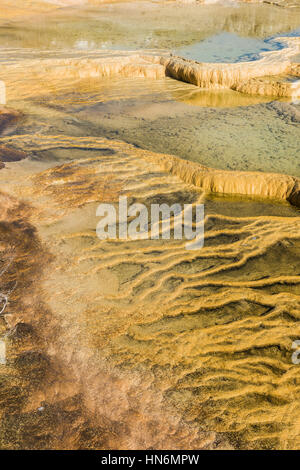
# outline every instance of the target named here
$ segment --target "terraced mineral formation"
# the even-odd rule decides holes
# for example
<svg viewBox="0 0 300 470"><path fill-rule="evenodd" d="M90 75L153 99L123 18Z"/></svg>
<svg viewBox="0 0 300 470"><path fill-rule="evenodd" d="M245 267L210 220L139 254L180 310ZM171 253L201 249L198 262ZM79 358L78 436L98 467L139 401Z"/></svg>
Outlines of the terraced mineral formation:
<svg viewBox="0 0 300 470"><path fill-rule="evenodd" d="M61 54L64 58L55 59L60 55L59 50L54 54L52 59L46 58L41 62L34 59L34 52L31 54L28 48L26 53L33 58L23 61L22 66L19 70L20 76L28 76L28 71L32 70L31 75L37 78L44 73L49 74L49 79L54 74L57 78L110 77L118 74L125 77L143 77L160 78L165 75L208 89L227 88L254 95L279 96L298 96L300 92L299 82L285 79L286 75L298 76L298 65L293 64L293 57L299 53L299 38L293 37L289 38L275 38L281 41L285 47L279 51L262 53L259 60L248 62L228 64L200 63L182 58L169 55L168 51L137 50L136 52L116 52L110 51L102 52L98 50L90 51L81 59L79 53L73 58L65 58L74 54L74 50ZM49 8L50 13L60 7L62 3L32 2L27 0L28 6L27 11L33 14L39 11L43 12L43 8ZM1 65L0 78L5 80L8 65L4 60ZM78 9L84 2L65 2L69 6L76 3ZM233 20L229 15L227 29L234 30L230 25ZM15 53L21 52L10 50L6 51L10 57ZM3 11L12 4L6 0ZM28 8L31 3L36 7L32 9ZM258 27L255 20L255 30ZM8 66L13 67L13 61Z"/></svg>
<svg viewBox="0 0 300 470"><path fill-rule="evenodd" d="M246 172L218 170L205 167L196 163L190 162L173 156L165 155L160 156L156 155L155 160L159 162L163 169L168 172L177 176L188 184L192 184L206 191L220 194L243 195L264 197L282 200L286 200L300 208L300 204L299 179L291 176L286 175L256 172Z"/></svg>
<svg viewBox="0 0 300 470"><path fill-rule="evenodd" d="M300 182L299 178L286 175L260 172L250 172L228 171L213 169L193 162L187 161L171 155L156 154L135 148L129 145L123 144L124 148L132 151L137 155L156 164L160 165L163 170L178 177L186 183L197 187L209 193L216 193L220 194L254 196L278 200L288 201L300 208ZM18 136L10 136L2 139L3 142L16 149L21 148L26 152L32 152L35 147L42 141L47 142L47 149L52 147L51 141L45 136L24 136L21 138ZM105 139L97 139L98 145L114 149L119 147L122 143L115 143ZM66 137L61 140L67 148L72 148L73 144L73 138ZM78 147L84 148L86 142L89 138L82 138Z"/></svg>
<svg viewBox="0 0 300 470"><path fill-rule="evenodd" d="M24 115L3 107L0 113L0 160L6 164L0 171L0 183L7 193L0 192L0 330L1 354L5 343L6 356L0 356L0 448L9 449L300 449L300 394L299 365L292 363L293 341L299 339L300 293L299 253L300 247L300 178L275 173L228 171L214 169L169 155L145 150L121 141L102 137L102 129L95 118L104 101L94 92L102 77L107 77L106 101L114 95L110 80L115 76L160 79L172 73L179 79L212 89L245 87L245 91L269 93L270 85L278 95L292 91L281 80L282 75L299 77L299 66L291 60L299 45L299 38L285 40L288 48L264 55L257 62L240 64L199 64L173 57L163 50L115 51L33 50L29 48L1 48L0 79L5 82L7 101L21 107ZM99 239L96 233L98 205L103 202L117 206L119 196L126 196L129 204L142 203L149 209L152 204L205 204L205 240L203 249L186 251L186 240L162 239ZM0 17L30 15L59 8L59 4L26 1L18 7L4 0ZM293 131L300 120L298 107L287 103L275 102L267 105L276 111L276 117L285 115ZM80 93L83 78L94 80L87 93ZM87 100L89 104L90 121L84 119L84 105ZM257 23L249 21L249 29L254 31ZM177 222L170 216L171 227ZM117 101L121 94L119 81Z"/></svg>
<svg viewBox="0 0 300 470"><path fill-rule="evenodd" d="M84 152L82 158L55 164L39 172L39 161L11 163L0 172L0 179L10 180L7 191L24 201L20 214L10 209L10 218L30 217L30 224L36 228L35 249L24 248L30 257L18 254L16 259L34 266L44 266L45 274L35 270L31 277L36 293L36 314L32 315L32 301L28 304L17 286L5 311L7 323L13 337L25 336L23 324L33 324L36 333L40 321L40 346L30 340L22 351L12 349L16 356L2 375L6 388L0 434L2 447L58 448L223 448L290 449L299 447L299 386L298 367L291 362L291 343L297 336L297 320L299 316L299 277L297 269L300 229L298 212L287 204L272 205L264 200L226 201L212 198L197 187L196 166L188 162L183 166L173 157L147 152L124 143L95 137L37 136L25 135L5 138L6 144L21 147L30 154L49 151ZM184 240L99 240L96 235L96 208L101 201L117 204L119 195L126 195L129 201L148 205L162 202L205 203L205 244L203 250L187 251ZM28 384L37 369L41 377L32 388L24 388L23 401L17 400L20 392L14 387L17 405L8 400L10 387L20 384L24 373ZM292 180L279 178L277 196L285 197L292 188ZM51 264L39 248L39 242L51 253ZM264 185L272 177L267 175L256 184L265 193ZM17 298L22 299L28 307L15 309ZM19 426L18 440L8 430ZM9 276L16 276L16 272L12 263ZM15 287L12 281L4 291ZM26 242L20 231L20 242ZM8 335L8 351L12 341ZM218 181L224 185L220 172Z"/></svg>
<svg viewBox="0 0 300 470"><path fill-rule="evenodd" d="M292 62L292 58L299 52L300 44L300 38L278 38L282 43L286 45L282 50L262 53L260 59L255 61L230 64L200 63L182 58L178 57L164 58L160 61L165 65L166 75L176 79L191 83L202 88L212 89L223 88L229 88L249 94L258 94L272 96L294 96L300 94L300 82L291 83L280 80L276 80L276 76L281 75L293 74L297 75L298 66L295 66ZM269 82L264 81L261 77L269 76Z"/></svg>
<svg viewBox="0 0 300 470"><path fill-rule="evenodd" d="M274 96L300 96L300 81L297 80L299 65L292 62L292 58L299 52L300 42L299 38L281 38L282 42L288 45L281 50L263 53L261 59L256 61L230 64L205 64L177 57L170 57L168 53L163 51L161 56L158 51L118 52L90 52L84 59L79 56L74 58L38 59L30 58L22 60L22 68L12 62L1 65L1 78L9 83L11 75L15 74L18 66L19 80L27 80L31 75L34 87L36 82L37 88L44 89L39 85L46 73L49 80L95 78L112 77L118 75L125 77L140 77L156 79L168 76L207 89L224 89L228 88L248 94ZM294 81L283 78L290 74Z"/></svg>
<svg viewBox="0 0 300 470"><path fill-rule="evenodd" d="M52 315L49 302L54 288L59 302L66 286L55 284L67 267L65 258L56 264L56 254L46 252L45 245L55 247L50 240L52 229L47 234L42 227L54 227L56 223L65 222L76 208L87 208L90 203L103 200L108 175L110 183L106 199L113 202L120 192L120 185L128 184L128 169L133 178L142 182L147 173L150 177L145 189L147 193L151 192L153 180L160 186L158 168L127 153L128 149L117 142L109 152L103 148L103 142L89 142L85 141L86 146L98 149L98 156L72 164L59 166L35 176L14 180L18 185L9 189L28 201L38 196L42 205L38 204L34 207L4 194L0 194L1 210L0 230L1 234L1 290L8 300L0 318L1 340L6 342L6 364L0 368L1 398L0 444L2 449L48 449L109 448L130 449L154 447L159 448L194 449L232 448L227 439L213 431L202 429L190 420L185 422L174 406L166 401L161 390L152 386L153 379L146 372L122 373L115 365L110 365L104 356L100 358L96 349L82 342L82 329L75 344L69 333L83 325L85 313L78 304L72 312L79 315L75 322L66 315L65 319L69 325ZM67 197L61 205L62 192L55 191L55 173L66 177L64 181L75 197ZM43 149L58 145L72 150L69 141L60 142L50 138L38 148ZM121 178L112 194L111 190L112 176L117 168ZM61 240L66 237L77 238L77 226L75 233L62 231ZM40 178L45 182L45 191L39 192ZM98 285L93 295L98 296L102 288ZM89 371L83 380L82 372L87 366ZM33 226L38 220L43 221L39 228ZM122 321L116 331L124 329L125 325ZM174 183L167 189L179 190ZM44 211L43 203L51 210ZM80 138L76 145L80 147L82 142ZM7 172L16 170L11 166Z"/></svg>
<svg viewBox="0 0 300 470"><path fill-rule="evenodd" d="M32 90L37 90L37 93L45 93L45 91L52 83L69 79L98 78L98 79L116 76L129 77L136 77L157 79L165 76L165 70L164 65L160 64L160 57L143 51L141 53L122 51L98 51L87 53L83 59L80 53L74 54L75 58L34 58L35 54L32 50L32 58L23 58L20 66L19 60L14 60L13 56L19 52L10 50L8 53L12 58L9 62L1 64L0 76L6 83L6 91L10 99L14 99L22 88L22 81L24 81L24 90L27 90L28 96L32 96ZM18 92L9 84L12 83L11 77L16 76L16 72L18 75ZM30 90L28 87L28 79L32 84ZM59 57L59 52L52 54ZM47 80L45 83L45 76L47 76Z"/></svg>

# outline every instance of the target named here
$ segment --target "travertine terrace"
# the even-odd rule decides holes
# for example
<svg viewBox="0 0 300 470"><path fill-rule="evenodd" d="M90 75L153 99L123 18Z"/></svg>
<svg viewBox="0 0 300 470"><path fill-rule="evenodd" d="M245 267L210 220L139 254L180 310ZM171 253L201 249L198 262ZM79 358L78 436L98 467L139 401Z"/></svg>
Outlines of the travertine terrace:
<svg viewBox="0 0 300 470"><path fill-rule="evenodd" d="M300 72L298 61L300 14L297 0L211 4L207 2L96 1L56 1L26 0L22 3L1 1L0 107L0 341L5 344L6 358L0 357L0 449L300 449L299 365L292 362L293 342L300 338L300 275L299 266L300 240L299 88ZM99 239L96 233L98 205L104 202L117 207L119 196L126 196L129 204L142 203L149 209L152 204L205 204L205 247L194 251L186 250L184 239ZM261 53L257 60L232 63L199 62L176 56L172 50L216 36L220 33L252 39L260 51L266 38L273 38L285 47Z"/></svg>
<svg viewBox="0 0 300 470"><path fill-rule="evenodd" d="M205 89L232 89L248 94L274 96L300 96L300 79L293 82L278 80L277 76L291 75L296 78L299 74L299 66L293 62L293 58L300 52L300 38L278 38L286 47L279 51L263 53L261 58L256 61L231 64L216 64L200 63L182 58L170 56L167 51L158 51L112 52L99 52L91 53L85 58L80 57L70 58L37 59L31 58L23 61L23 65L20 76L30 73L37 78L47 73L50 79L54 77L63 79L112 77L118 75L125 77L141 77L157 79L167 76L192 84ZM7 78L7 73L14 73L14 65L4 63L1 68L2 78ZM270 81L264 82L263 77L268 77Z"/></svg>
<svg viewBox="0 0 300 470"><path fill-rule="evenodd" d="M282 83L275 79L277 75L294 75L295 65L292 58L299 53L300 47L300 38L276 38L286 46L280 51L262 53L260 59L256 61L231 64L207 64L195 62L178 57L167 59L161 59L160 63L165 65L166 74L173 78L191 83L197 86L208 89L229 88L249 94L257 94L272 96L296 96L300 95L300 81L293 83ZM271 78L270 83L264 86L264 82L257 79L266 76Z"/></svg>

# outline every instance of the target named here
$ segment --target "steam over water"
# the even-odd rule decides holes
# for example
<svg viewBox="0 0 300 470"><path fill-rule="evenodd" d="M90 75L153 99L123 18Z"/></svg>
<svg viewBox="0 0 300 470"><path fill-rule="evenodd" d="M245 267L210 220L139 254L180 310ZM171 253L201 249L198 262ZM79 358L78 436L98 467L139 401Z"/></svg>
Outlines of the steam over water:
<svg viewBox="0 0 300 470"><path fill-rule="evenodd" d="M16 19L0 52L8 106L21 112L1 128L1 152L16 152L0 171L1 192L1 290L10 297L0 324L7 351L6 365L0 365L1 399L0 448L206 449L222 448L263 449L299 449L299 365L292 364L292 342L300 337L298 323L300 312L300 211L286 202L260 198L212 195L189 183L189 173L175 175L161 166L162 152L219 169L270 172L299 176L299 105L286 100L278 101L226 91L210 92L166 78L156 79L121 77L99 79L76 76L83 60L87 71L103 43L113 57L117 47L159 49L186 46L224 30L258 39L299 27L299 15L267 5L248 5L233 9L208 6L203 11L194 6L155 5L143 3L139 9L119 4L79 12L50 11L46 33L40 34L39 22L28 19L24 26ZM186 251L184 240L99 240L96 235L96 208L101 201L116 204L120 195L126 195L130 203L205 204L205 244L203 250ZM62 69L60 59L69 61L69 76L55 73ZM132 8L123 23L119 20L126 8Z"/></svg>

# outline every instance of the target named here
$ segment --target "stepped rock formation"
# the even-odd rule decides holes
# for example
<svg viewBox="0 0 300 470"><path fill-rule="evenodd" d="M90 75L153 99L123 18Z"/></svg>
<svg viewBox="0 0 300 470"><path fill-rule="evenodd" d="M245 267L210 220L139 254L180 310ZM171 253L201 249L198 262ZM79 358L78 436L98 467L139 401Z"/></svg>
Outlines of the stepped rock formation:
<svg viewBox="0 0 300 470"><path fill-rule="evenodd" d="M292 96L300 94L300 82L295 84L285 83L270 79L269 86L256 78L266 76L271 77L296 72L296 76L299 67L291 63L292 57L299 53L300 43L300 38L276 38L288 46L279 51L261 53L261 59L255 61L230 64L202 63L178 57L172 57L168 59L163 58L161 61L165 66L167 76L196 85L202 88L214 89L221 88L229 88L249 94L259 94L271 96Z"/></svg>
<svg viewBox="0 0 300 470"><path fill-rule="evenodd" d="M55 58L51 59L35 58L34 51L31 58L23 58L21 68L18 60L13 60L14 51L9 51L12 58L10 62L1 64L0 76L6 83L7 94L11 100L18 94L10 84L11 78L17 73L20 82L24 81L24 90L28 89L27 83L30 78L33 90L36 89L38 93L44 93L50 83L69 79L100 78L117 76L128 77L157 79L165 76L165 69L164 65L160 64L161 56L156 56L150 53L146 54L142 50L141 53L122 51L97 51L88 53L86 59L79 53L73 58ZM59 52L53 54L59 57ZM32 89L27 93L32 95ZM47 75L47 81L43 78Z"/></svg>
<svg viewBox="0 0 300 470"><path fill-rule="evenodd" d="M1 289L10 299L0 319L0 335L6 340L7 363L0 368L1 393L0 398L0 445L2 449L143 449L147 448L200 449L233 448L221 434L200 427L191 420L185 421L175 408L166 402L160 389L153 387L152 379L141 371L128 374L111 365L91 347L82 343L82 331L75 334L74 329L81 328L83 311L75 307L76 322L68 313L63 321L57 317L58 311L51 311L49 301L54 300L52 289L56 291L56 298L60 303L63 284L52 286L67 267L65 256L53 256L55 248L48 236L43 237L43 228L59 221L76 209L102 197L101 188L112 158L114 169L121 175L123 170L135 166L135 178L142 180L146 172L153 172L157 185L162 174L157 172L158 168L130 154L131 147L116 143L115 150L107 154L101 147L103 143L78 139L74 145L97 146L98 157L59 166L28 179L20 177L16 190L22 198L41 196L39 204L32 206L0 192L1 211L0 222L1 243L0 252L1 267L6 267L1 273ZM67 192L75 184L77 198L64 198L62 191L56 192L53 186L56 173L60 179L64 173ZM50 137L38 148L56 147L58 139ZM72 149L72 138L58 145ZM178 190L178 184L168 182L170 190ZM60 233L57 239L58 244L67 234ZM98 288L92 296L97 303ZM151 191L151 179L146 190ZM71 238L78 236L70 231ZM52 255L46 250L51 247ZM99 173L99 165L104 167Z"/></svg>
<svg viewBox="0 0 300 470"><path fill-rule="evenodd" d="M287 205L264 204L260 201L227 203L207 198L202 191L169 173L171 163L183 179L198 183L191 177L193 164L182 166L173 157L155 154L121 142L95 137L17 135L4 138L5 143L35 155L47 151L69 151L70 160L51 162L49 168L39 171L40 162L31 162L29 173L25 171L28 161L12 164L0 173L0 178L11 181L6 190L27 201L16 210L11 206L5 218L3 241L19 240L16 266L12 263L6 282L13 282L25 269L28 274L11 294L11 302L5 311L10 363L0 376L4 381L0 438L2 448L28 448L183 449L207 449L235 447L245 449L293 449L299 447L299 367L291 363L291 343L296 338L299 315L299 277L297 269L297 253L299 249L299 213ZM116 191L110 194L110 202L115 205L119 194L126 195L130 201L148 205L159 202L205 203L205 244L202 250L186 251L184 240L99 240L96 235L96 208L102 200L108 176ZM290 191L292 181L288 179L283 182L285 193ZM81 158L73 159L75 149L85 151ZM14 286L3 283L6 291ZM23 225L10 223L22 219Z"/></svg>
<svg viewBox="0 0 300 470"><path fill-rule="evenodd" d="M167 52L151 51L122 52L122 51L89 52L87 57L83 59L79 54L73 58L34 59L34 52L32 58L22 59L22 68L12 60L8 63L4 62L1 68L1 79L9 82L10 76L18 71L19 79L32 77L33 86L47 74L49 80L93 78L112 77L118 75L125 77L142 77L155 79L167 76L208 89L223 89L228 88L248 94L258 94L270 96L298 96L300 92L300 81L294 81L285 80L284 75L290 74L296 78L299 73L299 65L291 62L292 58L298 53L300 45L300 38L281 38L282 42L288 45L281 50L263 53L262 58L256 61L228 64L200 63L178 57L171 57ZM14 91L8 89L8 94Z"/></svg>
<svg viewBox="0 0 300 470"><path fill-rule="evenodd" d="M160 55L155 52L149 53L143 51L130 53L126 52L89 52L87 58L83 59L79 55L72 58L35 58L33 53L29 59L24 58L21 63L17 60L12 59L1 66L1 78L6 81L7 93L10 98L33 96L56 90L57 83L61 84L67 79L78 80L85 77L92 77L96 78L109 77L116 75L153 78L162 78L171 65L179 63L179 70L183 62L183 74L190 73L179 78L192 78L199 79L201 84L212 87L231 87L239 80L243 83L244 78L251 73L255 74L264 70L278 74L279 71L292 69L298 71L298 66L290 63L289 57L294 55L300 39L292 39L287 39L289 46L283 50L265 54L261 60L252 63L234 64L218 64L219 74L213 72L214 64L198 64L192 65L186 60L170 58L166 52ZM299 206L299 186L297 178L281 175L252 172L234 172L210 169L192 162L183 161L172 156L162 156L157 156L164 169L180 177L186 182L202 188L206 191L224 194L237 194L272 198L290 201L294 205ZM27 153L30 148L24 142L18 147L19 137L3 137L3 144L22 152ZM277 103L279 114L292 113L292 121L298 121L298 111L287 104ZM2 110L3 123L19 115L13 111ZM18 75L18 88L11 86ZM253 79L256 88L260 83L259 79ZM193 72L193 67L199 68L200 73ZM28 86L29 80L31 84L30 90ZM47 81L43 78L47 75Z"/></svg>
<svg viewBox="0 0 300 470"><path fill-rule="evenodd" d="M184 160L174 156L166 155L155 155L154 160L159 163L164 170L177 176L186 183L194 185L208 192L223 194L254 196L272 198L280 200L286 200L290 202L295 206L300 207L300 179L291 176L279 174L256 172L227 171L208 168L196 163Z"/></svg>
<svg viewBox="0 0 300 470"><path fill-rule="evenodd" d="M128 144L123 144L105 139L96 139L100 144L117 150L121 144L125 148L130 149L137 155L158 165L166 172L178 177L184 182L200 188L207 192L231 195L236 195L255 196L263 198L270 198L280 200L287 201L300 208L300 182L299 178L281 174L258 172L248 172L219 170L206 167L200 164L180 159L172 155L157 154L134 148ZM12 148L21 149L29 154L37 145L43 140L49 149L52 145L46 136L9 136L2 139L5 144L9 144ZM72 138L61 137L62 141L68 146L72 147ZM84 148L84 144L87 139L81 138L81 147Z"/></svg>

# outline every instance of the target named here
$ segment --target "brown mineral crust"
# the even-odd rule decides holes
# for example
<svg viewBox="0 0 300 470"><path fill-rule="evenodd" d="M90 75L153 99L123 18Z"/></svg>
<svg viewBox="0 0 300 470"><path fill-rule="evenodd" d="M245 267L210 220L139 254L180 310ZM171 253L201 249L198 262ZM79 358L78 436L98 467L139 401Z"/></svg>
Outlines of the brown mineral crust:
<svg viewBox="0 0 300 470"><path fill-rule="evenodd" d="M20 118L21 114L17 111L15 110L3 107L0 107L0 134L10 125L15 122Z"/></svg>

